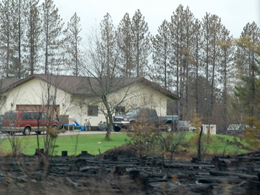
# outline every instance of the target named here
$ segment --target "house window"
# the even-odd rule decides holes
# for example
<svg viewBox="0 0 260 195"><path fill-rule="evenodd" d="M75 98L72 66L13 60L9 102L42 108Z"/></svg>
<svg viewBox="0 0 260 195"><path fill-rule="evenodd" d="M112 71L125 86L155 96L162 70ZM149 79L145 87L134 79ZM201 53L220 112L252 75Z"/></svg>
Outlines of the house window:
<svg viewBox="0 0 260 195"><path fill-rule="evenodd" d="M119 106L115 108L115 115L120 115L125 114L125 107L121 106Z"/></svg>
<svg viewBox="0 0 260 195"><path fill-rule="evenodd" d="M98 116L98 106L88 106L88 116Z"/></svg>

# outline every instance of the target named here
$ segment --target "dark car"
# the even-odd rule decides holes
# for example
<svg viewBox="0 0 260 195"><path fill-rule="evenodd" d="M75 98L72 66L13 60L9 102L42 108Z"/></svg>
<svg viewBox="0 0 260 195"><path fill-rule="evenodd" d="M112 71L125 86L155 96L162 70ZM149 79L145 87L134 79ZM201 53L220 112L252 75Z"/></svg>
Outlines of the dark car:
<svg viewBox="0 0 260 195"><path fill-rule="evenodd" d="M143 108L136 108L138 109L133 109L128 111L125 115L118 115L114 116L113 125L114 131L119 131L122 129L134 130L133 129L133 125L136 123L140 123L144 124L145 123L154 124L158 124L158 117L157 113L155 109Z"/></svg>

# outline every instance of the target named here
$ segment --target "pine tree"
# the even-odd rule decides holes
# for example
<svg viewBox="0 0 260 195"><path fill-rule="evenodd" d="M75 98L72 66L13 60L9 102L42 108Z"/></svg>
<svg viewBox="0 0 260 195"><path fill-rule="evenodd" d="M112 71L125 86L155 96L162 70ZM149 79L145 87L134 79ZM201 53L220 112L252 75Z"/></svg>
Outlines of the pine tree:
<svg viewBox="0 0 260 195"><path fill-rule="evenodd" d="M80 26L80 19L77 15L76 12L71 18L69 22L67 23L67 27L65 31L64 30L65 34L66 37L64 41L65 41L65 46L66 58L67 66L72 68L73 70L73 75L78 77L82 62L82 53L80 48L81 46L81 42L82 38L80 35L81 30L82 30Z"/></svg>
<svg viewBox="0 0 260 195"><path fill-rule="evenodd" d="M199 72L201 72L201 58L200 53L201 49L200 49L202 44L201 31L201 24L199 20L197 18L194 23L194 28L196 32L193 41L194 41L194 45L192 51L194 59L194 63L193 65L195 70L194 71L195 89L194 88L195 109L196 113L199 113L199 76L200 76Z"/></svg>
<svg viewBox="0 0 260 195"><path fill-rule="evenodd" d="M13 0L12 3L12 7L11 11L12 17L12 23L13 27L14 27L12 31L13 47L12 60L13 62L11 68L13 73L15 77L20 78L21 78L21 71L22 67L21 60L22 62L21 55L21 48L23 32L22 27L24 24L22 25L24 16L23 11L24 13L24 7L21 6L25 4L20 1L22 0Z"/></svg>
<svg viewBox="0 0 260 195"><path fill-rule="evenodd" d="M181 119L189 118L192 114L191 111L194 104L191 98L189 98L192 92L190 86L194 79L194 75L196 74L196 68L198 68L199 58L199 52L200 40L196 35L200 34L200 26L198 22L194 17L188 7L185 9L181 4L176 10L171 17L170 28L172 42L172 51L171 70L174 74L176 79L176 93L182 98L179 102L178 109L178 113Z"/></svg>
<svg viewBox="0 0 260 195"><path fill-rule="evenodd" d="M39 0L29 0L26 5L28 6L26 21L27 22L26 29L26 36L28 41L26 42L25 43L25 51L27 55L26 56L25 63L29 64L29 74L32 75L39 71L40 55L41 49L43 45L41 43L41 36L42 28L39 9Z"/></svg>
<svg viewBox="0 0 260 195"><path fill-rule="evenodd" d="M258 45L260 45L260 38L259 29L254 21L252 24L247 24L244 28L242 33L240 39L236 41L237 46L236 61L237 67L240 72L241 80L239 84L235 89L236 96L240 98L244 105L245 116L251 117L255 115L257 108L256 109L257 101L257 96L258 98L257 89L258 85L256 81L259 71L259 65L255 61L259 59L259 55L257 52Z"/></svg>
<svg viewBox="0 0 260 195"><path fill-rule="evenodd" d="M220 18L217 16L206 13L206 15L203 19L202 25L203 33L203 40L204 38L203 45L203 61L205 65L205 72L206 78L210 83L210 88L206 89L205 88L206 92L205 102L206 106L205 111L205 116L209 116L207 118L208 121L212 116L215 102L216 92L215 90L218 83L217 82L217 67L219 64L220 56L219 52L220 48L218 44L217 45L218 41L222 27Z"/></svg>
<svg viewBox="0 0 260 195"><path fill-rule="evenodd" d="M41 14L42 14L41 18L43 22L43 32L44 54L44 72L45 74L54 73L58 68L60 62L61 52L59 48L61 46L62 36L62 29L64 24L63 24L59 14L58 15L58 10L55 6L53 0L44 0L44 1L41 6L42 11Z"/></svg>
<svg viewBox="0 0 260 195"><path fill-rule="evenodd" d="M141 13L139 9L135 12L135 13L132 19L132 23L131 28L133 35L133 63L136 67L136 75L137 77L144 76L145 72L144 71L148 64L148 58L150 54L150 47L151 49L150 40L150 34L147 22L145 22L145 18L144 17Z"/></svg>
<svg viewBox="0 0 260 195"><path fill-rule="evenodd" d="M196 47L194 43L196 43L194 41L199 30L197 26L195 26L195 20L194 16L190 10L189 11L189 7L187 7L184 11L182 20L183 24L183 46L181 63L183 67L183 75L184 89L183 94L184 92L185 96L183 104L185 105L184 110L184 115L190 118L191 117L193 113L192 113L194 102L193 104L192 98L190 98L193 93L193 92L190 87L191 82L194 77L196 69L195 70L196 66L194 66L195 59L193 55L193 51Z"/></svg>
<svg viewBox="0 0 260 195"><path fill-rule="evenodd" d="M100 24L101 38L101 49L104 59L101 69L102 72L101 75L108 75L106 76L114 75L115 71L117 71L116 67L118 58L118 53L115 34L115 28L111 17L108 12L104 17Z"/></svg>
<svg viewBox="0 0 260 195"><path fill-rule="evenodd" d="M231 35L230 37L230 32L224 27L223 26L218 43L220 47L220 58L221 56L220 66L218 67L218 71L220 74L219 83L222 83L222 98L221 96L222 104L221 115L222 117L223 125L221 129L227 129L228 127L228 122L230 117L228 112L229 96L228 92L230 87L229 88L231 81L232 83L232 70L234 70L233 62L234 58L234 50L233 39Z"/></svg>
<svg viewBox="0 0 260 195"><path fill-rule="evenodd" d="M12 14L11 16L12 5L10 0L2 0L0 6L0 31L0 47L1 53L0 51L1 57L1 68L7 77L11 76L10 73L11 66L12 46L11 34L12 30Z"/></svg>
<svg viewBox="0 0 260 195"><path fill-rule="evenodd" d="M119 67L118 67L122 75L128 77L132 77L134 69L133 58L133 36L131 28L131 21L130 17L128 13L126 13L123 18L120 22L116 33L117 41L118 46L120 51L119 60Z"/></svg>
<svg viewBox="0 0 260 195"><path fill-rule="evenodd" d="M173 83L175 83L175 90L177 95L181 98L183 97L183 77L182 70L183 68L181 62L181 52L183 49L182 41L183 39L183 24L181 18L182 20L183 11L183 7L181 4L176 10L171 17L170 25L169 26L171 34L171 44L172 51L171 68L170 68L172 73L175 77ZM177 101L176 104L176 114L179 115L180 120L183 120L183 102L181 101Z"/></svg>
<svg viewBox="0 0 260 195"><path fill-rule="evenodd" d="M170 74L170 61L172 57L171 52L171 36L168 23L165 19L158 29L158 34L156 35L152 38L153 60L153 64L151 68L152 70L153 68L152 75L149 77L153 80L162 85L165 89L169 89L170 87L169 85L171 82L170 78L172 77Z"/></svg>

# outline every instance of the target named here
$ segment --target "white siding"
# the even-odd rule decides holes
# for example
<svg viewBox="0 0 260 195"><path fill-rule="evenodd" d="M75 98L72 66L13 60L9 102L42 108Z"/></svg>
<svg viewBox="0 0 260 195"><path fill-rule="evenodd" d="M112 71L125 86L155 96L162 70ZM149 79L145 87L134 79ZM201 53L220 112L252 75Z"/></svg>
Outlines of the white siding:
<svg viewBox="0 0 260 195"><path fill-rule="evenodd" d="M170 98L157 91L146 85L140 83L136 83L128 87L123 88L116 92L112 93L108 96L108 100L113 108L123 99L124 99L123 103L119 106L125 106L126 111L132 108L142 107L146 107L156 109L158 115L160 116L166 115L167 106L167 102ZM84 125L86 119L90 119L91 125L96 127L100 121L105 121L105 117L102 112L104 108L103 104L100 102L99 98L88 98L83 100L79 97L71 95L60 89L56 89L57 93L56 98L56 105L60 105L60 115L69 115L70 118L74 118L82 125ZM9 110L14 110L18 104L27 105L45 105L47 102L47 91L48 86L47 83L39 79L35 78L13 89L5 94L7 97L5 105L1 109L1 114ZM99 108L99 112L98 116L88 116L88 105L97 105ZM55 87L51 86L50 95L55 95Z"/></svg>

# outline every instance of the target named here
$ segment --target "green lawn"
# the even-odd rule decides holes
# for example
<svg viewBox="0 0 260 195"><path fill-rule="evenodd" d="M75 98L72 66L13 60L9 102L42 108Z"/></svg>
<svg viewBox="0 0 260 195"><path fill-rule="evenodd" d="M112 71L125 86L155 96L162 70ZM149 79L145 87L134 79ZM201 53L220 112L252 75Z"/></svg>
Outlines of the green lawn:
<svg viewBox="0 0 260 195"><path fill-rule="evenodd" d="M228 135L222 135L216 134L218 135L203 135L203 139L204 141L202 145L206 148L206 152L209 154L220 155L236 154L250 152L249 148L252 148L246 141L237 137L232 136ZM192 153L193 152L197 152L197 138L195 133L188 133L186 136L185 140L187 147L188 151Z"/></svg>
<svg viewBox="0 0 260 195"><path fill-rule="evenodd" d="M105 135L103 134L82 135L60 136L57 139L55 145L54 155L61 155L61 151L67 151L69 155L77 155L81 153L81 151L86 151L91 154L99 154L99 149L102 154L109 149L125 144L125 139L130 139L125 132L120 134L111 134L111 141L105 141ZM234 137L225 135L211 135L207 147L206 153L219 155L224 154L237 154L242 153L249 152L246 147L250 147L245 141L238 138L236 142L234 142ZM26 136L22 137L16 137L17 140L21 142L21 150L23 154L29 155L33 155L37 146L36 137ZM197 140L194 133L187 133L185 137L185 143L180 147L180 151L184 149L191 153L197 153ZM11 147L10 143L8 139L3 139L5 140L0 140L0 154L5 155L11 153ZM40 136L40 148L43 148L43 138L44 137ZM205 139L206 136L204 134L204 144L207 139ZM241 145L237 146L238 141ZM229 140L229 142L226 141Z"/></svg>
<svg viewBox="0 0 260 195"><path fill-rule="evenodd" d="M119 146L125 143L125 139L128 138L125 132L121 134L111 134L111 141L107 141L103 138L105 138L105 134L100 135L100 134L85 135L71 136L59 136L56 141L55 146L55 154L60 156L62 151L68 151L68 155L76 155L81 153L81 151L88 151L88 153L93 154L99 154L99 148L101 153L116 146ZM35 152L36 147L37 149L37 142L36 137L32 137L26 136L28 137L21 137L17 138L21 143L21 152L27 155L33 155ZM6 140L1 140L0 146L0 150L2 154L6 154L11 153L11 147L10 143L8 139L4 139ZM41 135L40 140L40 148L43 148L43 138ZM98 142L102 142L99 145Z"/></svg>

